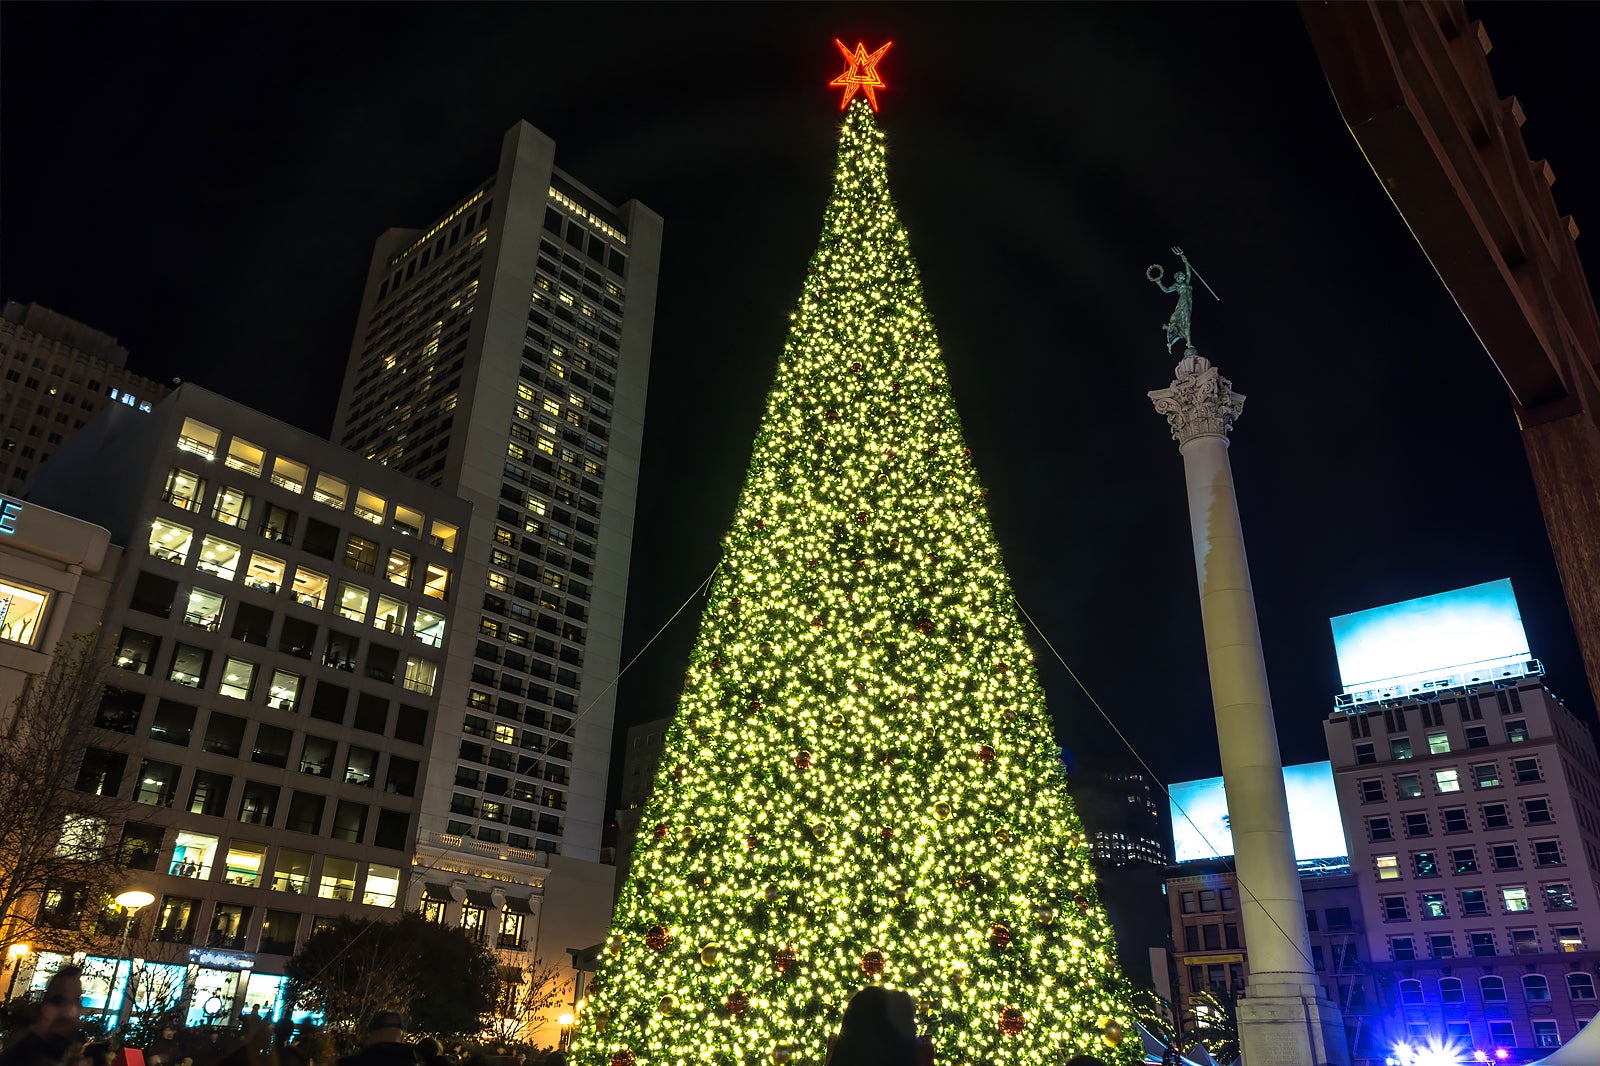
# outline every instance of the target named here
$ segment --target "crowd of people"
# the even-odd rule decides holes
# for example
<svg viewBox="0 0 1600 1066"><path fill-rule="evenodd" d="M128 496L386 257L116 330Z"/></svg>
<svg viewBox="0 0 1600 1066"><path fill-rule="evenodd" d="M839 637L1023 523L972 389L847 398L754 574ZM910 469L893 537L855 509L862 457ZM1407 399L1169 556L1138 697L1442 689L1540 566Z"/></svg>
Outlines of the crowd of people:
<svg viewBox="0 0 1600 1066"><path fill-rule="evenodd" d="M432 1037L408 1042L401 1013L383 1010L369 1021L358 1052L336 1059L315 1032L284 1031L273 1048L273 1029L265 1020L249 1014L237 1032L214 1027L191 1031L182 1027L175 1016L164 1019L158 1034L141 1052L145 1066L306 1066L490 1066L487 1058L458 1045L446 1050ZM826 1066L934 1066L932 1041L916 1034L914 1002L907 993L870 985L855 994L845 1010L838 1033L830 1039ZM130 1058L119 1059L114 1042L90 1042L79 1029L82 996L81 971L68 965L51 976L38 1004L33 1024L0 1053L0 1066L130 1066ZM1066 1066L1105 1066L1103 1061L1089 1054L1070 1059ZM565 1056L558 1052L543 1060L543 1066L566 1066Z"/></svg>

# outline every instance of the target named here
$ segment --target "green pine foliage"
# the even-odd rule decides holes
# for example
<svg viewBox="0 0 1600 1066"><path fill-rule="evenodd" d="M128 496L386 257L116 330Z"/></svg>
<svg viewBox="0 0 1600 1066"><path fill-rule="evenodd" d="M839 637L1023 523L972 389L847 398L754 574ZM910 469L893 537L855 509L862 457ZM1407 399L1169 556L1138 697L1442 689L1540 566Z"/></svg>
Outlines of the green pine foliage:
<svg viewBox="0 0 1600 1066"><path fill-rule="evenodd" d="M850 995L871 981L910 992L941 1063L1041 1064L1089 1051L1116 1063L1138 1061L1127 983L1115 969L1112 936L1097 897L1085 839L1068 797L1045 703L960 425L913 259L889 195L884 139L866 103L857 100L844 116L835 185L708 606L602 967L580 1022L572 1060L585 1066L790 1063L820 1065Z"/></svg>

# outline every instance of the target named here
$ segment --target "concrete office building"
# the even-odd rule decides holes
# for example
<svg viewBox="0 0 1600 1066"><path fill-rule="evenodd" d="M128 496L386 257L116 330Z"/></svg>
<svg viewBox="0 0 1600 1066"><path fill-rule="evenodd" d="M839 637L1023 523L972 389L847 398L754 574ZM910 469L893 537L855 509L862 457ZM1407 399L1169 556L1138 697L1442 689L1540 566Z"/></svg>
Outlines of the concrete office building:
<svg viewBox="0 0 1600 1066"><path fill-rule="evenodd" d="M146 412L113 404L63 445L22 494L24 524L33 508L54 507L105 527L125 551L103 617L114 654L91 760L98 793L126 803L127 820L105 828L119 844L130 885L156 895L135 926L129 954L148 960L147 979L171 992L193 1025L234 1016L249 1006L276 1017L283 1009L284 962L318 922L343 912L385 917L421 899L423 878L409 868L420 813L421 787L440 727L439 677L449 646L447 615L457 594L469 508L460 500L190 384ZM117 1001L110 959L89 959L85 1000L92 1009ZM61 960L41 954L31 982L37 988ZM534 912L538 905L523 887L520 906ZM56 919L94 921L96 915L69 913Z"/></svg>
<svg viewBox="0 0 1600 1066"><path fill-rule="evenodd" d="M171 390L127 369L128 352L113 337L38 305L7 301L0 313L0 370L5 376L0 394L0 487L13 492L72 434L106 404L120 403L146 412Z"/></svg>
<svg viewBox="0 0 1600 1066"><path fill-rule="evenodd" d="M1510 1062L1529 1061L1570 1037L1597 1012L1600 918L1600 767L1589 731L1543 686L1537 661L1517 675L1338 708L1325 725L1342 818L1367 917L1364 948L1379 977L1391 1041L1453 1038L1478 1050L1508 1049Z"/></svg>
<svg viewBox="0 0 1600 1066"><path fill-rule="evenodd" d="M461 570L461 604L442 681L442 718L425 793L418 861L449 865L477 892L537 879L549 894L570 900L560 933L554 920L542 928L536 953L548 963L600 940L609 917L615 870L600 863L614 710L653 322L662 220L636 201L615 207L554 166L555 143L524 122L506 133L496 171L420 229L391 230L377 240L345 378L333 437L357 453L462 497L474 507Z"/></svg>
<svg viewBox="0 0 1600 1066"><path fill-rule="evenodd" d="M618 874L617 889L618 893L631 865L632 852L636 844L644 807L650 798L665 746L665 739L674 719L667 717L641 723L630 728L626 736L620 790L615 818L616 828L615 851Z"/></svg>

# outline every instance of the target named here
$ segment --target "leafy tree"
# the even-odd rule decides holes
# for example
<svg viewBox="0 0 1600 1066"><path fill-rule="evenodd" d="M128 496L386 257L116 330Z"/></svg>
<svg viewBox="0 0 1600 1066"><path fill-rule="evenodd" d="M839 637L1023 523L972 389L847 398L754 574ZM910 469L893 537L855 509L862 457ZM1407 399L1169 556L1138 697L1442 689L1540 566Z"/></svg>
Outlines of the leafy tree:
<svg viewBox="0 0 1600 1066"><path fill-rule="evenodd" d="M1208 1052L1219 1062L1234 1062L1241 1054L1236 1011L1236 999L1233 995L1206 990L1198 992L1191 998L1191 1009L1195 1025L1186 1035L1186 1048L1191 1048L1203 1042Z"/></svg>
<svg viewBox="0 0 1600 1066"><path fill-rule="evenodd" d="M890 197L885 140L865 102L853 103L843 118L833 189L707 606L608 945L571 1052L579 1066L820 1061L851 994L869 982L909 991L940 1061L1014 1066L1054 1062L1086 1051L1117 1064L1137 1061L1128 997L1082 831L1067 790L1045 700L961 426L907 236Z"/></svg>
<svg viewBox="0 0 1600 1066"><path fill-rule="evenodd" d="M352 1044L370 1017L383 1009L402 1012L412 1032L442 1036L478 1033L494 1005L498 984L496 957L465 933L408 914L395 921L342 917L310 937L288 964L290 1000L303 1009L321 1010L332 1035Z"/></svg>
<svg viewBox="0 0 1600 1066"><path fill-rule="evenodd" d="M126 755L110 749L95 727L104 690L104 663L96 633L86 633L60 641L45 672L29 678L13 706L0 719L0 946L25 941L36 947L68 952L101 946L121 929L111 897L126 887L111 830L126 807L113 798L118 779L126 773Z"/></svg>

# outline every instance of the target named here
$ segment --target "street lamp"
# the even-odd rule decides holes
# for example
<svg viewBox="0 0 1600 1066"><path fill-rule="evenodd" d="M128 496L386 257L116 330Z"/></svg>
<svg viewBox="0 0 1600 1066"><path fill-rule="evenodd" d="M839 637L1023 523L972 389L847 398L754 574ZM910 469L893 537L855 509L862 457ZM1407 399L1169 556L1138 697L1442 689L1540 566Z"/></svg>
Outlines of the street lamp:
<svg viewBox="0 0 1600 1066"><path fill-rule="evenodd" d="M115 964L108 993L115 989L120 967L127 954L128 937L140 909L155 901L154 895L144 890L127 890L114 897L114 902L127 913L122 934L118 957ZM120 999L117 1017L117 1029L124 1029L131 1006L129 989L125 989ZM132 985L132 967L131 962L128 985Z"/></svg>
<svg viewBox="0 0 1600 1066"><path fill-rule="evenodd" d="M570 1012L564 1012L559 1015L557 1020L561 1030L559 1050L564 1051L568 1049L572 1034L572 1028L575 1022L575 1016Z"/></svg>
<svg viewBox="0 0 1600 1066"><path fill-rule="evenodd" d="M7 953L11 968L11 975L7 985L6 1002L10 1001L14 992L14 988L22 960L31 952L31 946L26 943L15 943L8 948Z"/></svg>

